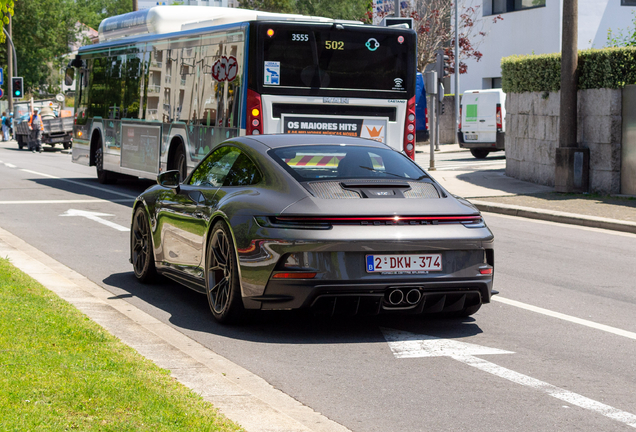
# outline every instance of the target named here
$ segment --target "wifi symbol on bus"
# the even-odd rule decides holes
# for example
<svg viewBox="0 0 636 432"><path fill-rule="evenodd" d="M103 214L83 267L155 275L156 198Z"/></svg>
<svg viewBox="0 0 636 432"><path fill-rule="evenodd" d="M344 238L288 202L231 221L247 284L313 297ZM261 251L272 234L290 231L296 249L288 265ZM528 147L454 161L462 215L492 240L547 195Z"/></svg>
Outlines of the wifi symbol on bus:
<svg viewBox="0 0 636 432"><path fill-rule="evenodd" d="M394 80L395 84L395 86L401 88L403 83L403 79L399 78L395 78Z"/></svg>

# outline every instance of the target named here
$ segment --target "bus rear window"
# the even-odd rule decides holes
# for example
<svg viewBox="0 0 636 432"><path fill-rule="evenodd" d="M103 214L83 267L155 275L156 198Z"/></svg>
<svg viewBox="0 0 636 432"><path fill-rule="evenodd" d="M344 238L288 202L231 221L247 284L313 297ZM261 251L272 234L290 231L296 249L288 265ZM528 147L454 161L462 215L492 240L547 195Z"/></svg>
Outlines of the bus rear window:
<svg viewBox="0 0 636 432"><path fill-rule="evenodd" d="M263 60L259 74L268 92L277 88L291 88L382 91L392 93L401 98L409 89L412 73L408 72L415 67L413 58L415 35L410 32L372 28L360 26L346 26L346 30L339 30L331 26L299 26L280 24L264 24L259 27L259 37L262 42Z"/></svg>

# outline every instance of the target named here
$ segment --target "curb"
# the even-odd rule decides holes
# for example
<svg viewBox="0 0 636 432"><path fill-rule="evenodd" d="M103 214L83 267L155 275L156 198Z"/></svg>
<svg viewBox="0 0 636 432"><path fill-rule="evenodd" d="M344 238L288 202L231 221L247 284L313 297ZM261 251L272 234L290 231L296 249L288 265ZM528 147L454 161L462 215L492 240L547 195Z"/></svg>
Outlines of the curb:
<svg viewBox="0 0 636 432"><path fill-rule="evenodd" d="M589 227L605 229L636 234L636 222L625 221L601 217L591 216L565 212L539 209L514 205L502 204L478 200L468 200L481 211L548 221Z"/></svg>
<svg viewBox="0 0 636 432"><path fill-rule="evenodd" d="M347 428L324 416L274 387L261 378L190 338L176 329L139 309L119 296L115 295L8 232L0 227L0 256L8 258L12 264L69 303L123 342L160 367L169 370L172 377L201 396L227 417L250 432L351 432Z"/></svg>

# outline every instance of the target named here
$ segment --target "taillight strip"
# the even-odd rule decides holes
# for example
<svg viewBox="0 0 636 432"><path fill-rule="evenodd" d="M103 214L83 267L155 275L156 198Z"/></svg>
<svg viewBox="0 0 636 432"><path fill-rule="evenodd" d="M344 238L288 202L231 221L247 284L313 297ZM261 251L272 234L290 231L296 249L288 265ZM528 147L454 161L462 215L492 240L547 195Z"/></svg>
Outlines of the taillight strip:
<svg viewBox="0 0 636 432"><path fill-rule="evenodd" d="M288 217L280 216L275 219L279 221L290 222L315 221L326 222L343 222L366 221L407 221L411 220L424 221L430 221L434 220L443 221L473 221L480 220L481 216L477 215L475 216L410 216L400 217L396 216L376 217Z"/></svg>

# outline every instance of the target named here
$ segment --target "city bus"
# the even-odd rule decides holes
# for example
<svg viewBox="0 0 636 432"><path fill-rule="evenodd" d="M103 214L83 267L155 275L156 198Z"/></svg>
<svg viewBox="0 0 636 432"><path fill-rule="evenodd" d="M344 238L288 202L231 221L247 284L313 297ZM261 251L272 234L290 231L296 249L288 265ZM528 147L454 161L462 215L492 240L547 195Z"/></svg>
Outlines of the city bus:
<svg viewBox="0 0 636 432"><path fill-rule="evenodd" d="M96 167L100 183L114 182L120 174L152 179L160 172L179 169L183 179L209 151L220 142L236 136L260 134L323 134L364 137L383 142L414 158L415 130L416 33L410 29L364 25L359 22L298 15L270 13L232 8L191 6L159 6L106 19L99 26L99 43L81 48L67 70L67 79L77 79L73 162Z"/></svg>

